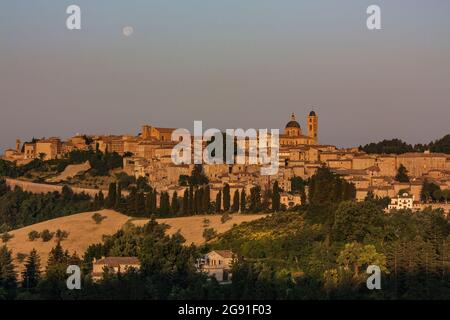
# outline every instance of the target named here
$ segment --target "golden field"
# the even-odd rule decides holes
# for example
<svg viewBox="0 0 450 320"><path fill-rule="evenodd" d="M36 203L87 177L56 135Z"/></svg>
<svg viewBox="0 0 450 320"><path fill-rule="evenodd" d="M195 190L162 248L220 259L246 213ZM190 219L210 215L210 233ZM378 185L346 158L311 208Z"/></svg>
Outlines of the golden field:
<svg viewBox="0 0 450 320"><path fill-rule="evenodd" d="M13 251L14 262L18 268L18 270L22 270L22 263L17 262L17 253L28 254L33 248L37 250L41 258L42 266L45 266L50 250L56 245L55 238L47 242L43 242L41 238L33 241L29 241L28 234L32 231L41 232L47 228L50 232L55 232L59 229L69 232L68 238L60 242L64 249L71 253L76 252L81 258L89 245L102 242L103 235L111 235L118 231L128 222L141 226L148 222L148 219L135 219L112 210L100 210L99 213L106 218L100 224L96 224L92 218L93 212L80 213L43 222L9 232L14 237L7 242L7 247ZM245 215L235 214L231 215L232 219L224 223L221 222L221 216L217 215L182 217L177 218L157 219L158 223L163 223L169 225L168 234L172 234L178 231L185 237L187 246L192 243L197 244L204 244L203 233L205 226L204 220L209 219L208 228L214 228L218 233L222 233L232 228L234 224L251 221L264 217L266 215Z"/></svg>

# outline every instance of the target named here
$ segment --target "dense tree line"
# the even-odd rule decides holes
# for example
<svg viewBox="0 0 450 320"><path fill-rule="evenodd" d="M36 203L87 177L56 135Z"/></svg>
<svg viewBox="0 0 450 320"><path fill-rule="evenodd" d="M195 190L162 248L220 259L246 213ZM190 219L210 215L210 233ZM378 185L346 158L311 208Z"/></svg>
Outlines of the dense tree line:
<svg viewBox="0 0 450 320"><path fill-rule="evenodd" d="M19 166L12 162L0 159L0 176L15 178L22 177L28 177L31 171L48 172L62 172L68 165L79 164L89 161L91 167L90 171L92 175L105 176L109 174L110 170L122 167L123 165L123 157L116 153L104 153L98 150L93 150L75 150L65 154L62 158L49 160L45 161L41 159L35 159L25 165Z"/></svg>
<svg viewBox="0 0 450 320"><path fill-rule="evenodd" d="M443 153L450 154L450 133L442 138L427 144L420 144L412 145L405 142L399 139L384 140L380 142L376 143L370 143L359 147L359 149L367 153L372 154L401 154L409 152L423 152L427 150L438 153Z"/></svg>
<svg viewBox="0 0 450 320"><path fill-rule="evenodd" d="M400 211L387 215L373 202L367 201L360 203L344 200L331 215L337 215L330 231L326 225L328 221L312 221L308 218L314 212L285 213L281 215L273 215L266 218L233 228L208 245L208 249L231 249L240 257L244 257L233 267L233 282L231 286L231 298L236 299L409 299L448 299L450 295L450 222L442 211L426 210L417 214L407 211ZM372 264L378 265L382 271L382 290L367 290L365 269ZM262 235L255 239L255 234Z"/></svg>
<svg viewBox="0 0 450 320"><path fill-rule="evenodd" d="M104 243L91 245L80 262L78 256L64 251L59 244L51 252L48 267L43 271L36 253L29 253L22 279L28 279L27 284L18 282L11 272L11 254L6 247L0 250L0 294L7 298L90 299L167 299L187 298L216 299L428 299L449 298L450 291L450 221L443 211L429 209L414 214L409 211L396 211L386 214L382 209L381 200L368 196L364 202L355 202L351 185L344 187L346 181L323 168L311 180L314 190L309 203L298 211L273 214L265 218L237 226L200 247L185 246L181 234L165 235L166 226L157 224L153 219L144 227L128 225L114 235L105 238ZM233 282L227 285L218 285L216 281L209 281L195 270L196 258L213 249L232 249L238 259L232 268ZM87 276L92 269L92 260L103 256L137 256L143 265L141 271L131 270L118 275L104 274L104 280L95 284ZM264 205L265 192L255 188L248 197L245 192L234 194L230 208L240 208L244 197L245 210ZM68 291L65 286L66 275L64 271L70 260L82 266L83 275L82 291ZM201 186L187 188L179 204L187 210L202 207ZM382 269L382 290L369 291L366 287L366 267L374 263ZM114 186L116 199L103 199L107 205L128 204L122 200L117 202L118 186ZM274 186L271 191L275 212L278 187ZM223 202L227 188L223 187L220 198ZM141 199L138 195L138 189L133 199ZM164 205L171 205L167 198Z"/></svg>
<svg viewBox="0 0 450 320"><path fill-rule="evenodd" d="M6 246L0 247L0 298L13 299L50 299L54 300L91 299L188 299L194 298L199 299L217 298L220 293L219 285L215 282L208 281L204 275L197 272L195 264L200 255L199 249L194 246L185 246L183 237L178 233L172 236L165 235L166 227L151 220L148 224L142 227L129 226L107 238L103 244L91 245L85 253L82 261L76 253L71 254L63 249L59 242L52 250L49 255L46 268L42 266L39 256L35 250L29 253L25 266L20 278L14 271L12 263L11 253ZM141 262L140 272L134 269L124 270L119 274L115 275L105 272L102 281L94 283L89 275L92 270L92 263L94 258L98 259L103 256L137 256ZM66 285L67 274L66 270L69 265L76 265L81 266L82 274L82 290L69 290Z"/></svg>
<svg viewBox="0 0 450 320"><path fill-rule="evenodd" d="M17 187L13 190L8 187L4 180L0 179L0 231L4 232L10 230L67 215L92 210L92 202L90 196L83 194L75 194L69 187L64 186L61 192L54 192L43 194L35 194L24 191Z"/></svg>

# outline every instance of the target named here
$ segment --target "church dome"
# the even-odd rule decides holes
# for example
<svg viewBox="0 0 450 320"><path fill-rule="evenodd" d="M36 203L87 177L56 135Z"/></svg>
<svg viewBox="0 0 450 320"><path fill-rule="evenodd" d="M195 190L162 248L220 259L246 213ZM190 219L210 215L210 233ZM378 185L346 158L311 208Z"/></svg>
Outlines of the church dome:
<svg viewBox="0 0 450 320"><path fill-rule="evenodd" d="M291 120L287 123L286 128L300 128L300 124L296 121L294 113L292 113L291 118Z"/></svg>

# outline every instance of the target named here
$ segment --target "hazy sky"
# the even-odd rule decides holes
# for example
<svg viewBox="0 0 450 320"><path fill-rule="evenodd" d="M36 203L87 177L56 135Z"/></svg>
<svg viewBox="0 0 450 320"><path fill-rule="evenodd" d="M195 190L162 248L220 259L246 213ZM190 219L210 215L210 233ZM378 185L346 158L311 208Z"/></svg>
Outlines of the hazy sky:
<svg viewBox="0 0 450 320"><path fill-rule="evenodd" d="M13 146L16 138L29 139L33 137L56 136L66 137L79 133L138 133L140 126L145 123L160 126L192 128L194 120L204 120L204 127L231 128L283 128L291 112L295 112L304 129L306 115L313 106L319 117L319 138L321 143L351 146L396 136L412 143L427 142L450 132L450 0L370 0L316 0L312 1L290 0L71 0L1 0L0 8L0 149ZM82 10L82 31L70 31L65 28L66 9L69 4L78 4ZM366 27L366 10L369 4L379 4L382 10L382 31L369 31ZM134 34L126 38L121 32L124 26L133 26Z"/></svg>

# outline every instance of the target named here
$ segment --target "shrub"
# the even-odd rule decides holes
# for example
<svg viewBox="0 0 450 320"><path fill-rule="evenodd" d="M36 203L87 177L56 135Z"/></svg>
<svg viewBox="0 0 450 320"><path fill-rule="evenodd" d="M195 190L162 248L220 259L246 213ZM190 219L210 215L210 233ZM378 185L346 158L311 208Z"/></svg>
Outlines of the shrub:
<svg viewBox="0 0 450 320"><path fill-rule="evenodd" d="M51 240L53 238L54 234L54 232L51 232L47 229L43 230L40 234L40 236L43 242L47 242Z"/></svg>
<svg viewBox="0 0 450 320"><path fill-rule="evenodd" d="M92 215L92 219L96 222L94 223L99 224L105 219L106 219L106 216L103 216L99 213L95 213Z"/></svg>
<svg viewBox="0 0 450 320"><path fill-rule="evenodd" d="M20 263L24 263L23 262L28 255L24 253L19 253L21 252L17 253L16 257L18 262Z"/></svg>
<svg viewBox="0 0 450 320"><path fill-rule="evenodd" d="M62 241L67 238L69 234L68 232L64 230L58 229L55 234L56 240L58 241Z"/></svg>
<svg viewBox="0 0 450 320"><path fill-rule="evenodd" d="M212 239L217 236L217 233L215 229L211 228L205 228L203 234L203 239L204 237L205 241L208 241Z"/></svg>
<svg viewBox="0 0 450 320"><path fill-rule="evenodd" d="M8 241L14 237L14 236L10 234L7 232L6 232L2 234L1 238L3 243L7 243Z"/></svg>
<svg viewBox="0 0 450 320"><path fill-rule="evenodd" d="M31 241L33 241L39 238L40 236L39 232L38 232L34 230L28 233L28 239Z"/></svg>
<svg viewBox="0 0 450 320"><path fill-rule="evenodd" d="M232 219L232 218L226 211L221 217L221 222L222 224Z"/></svg>

